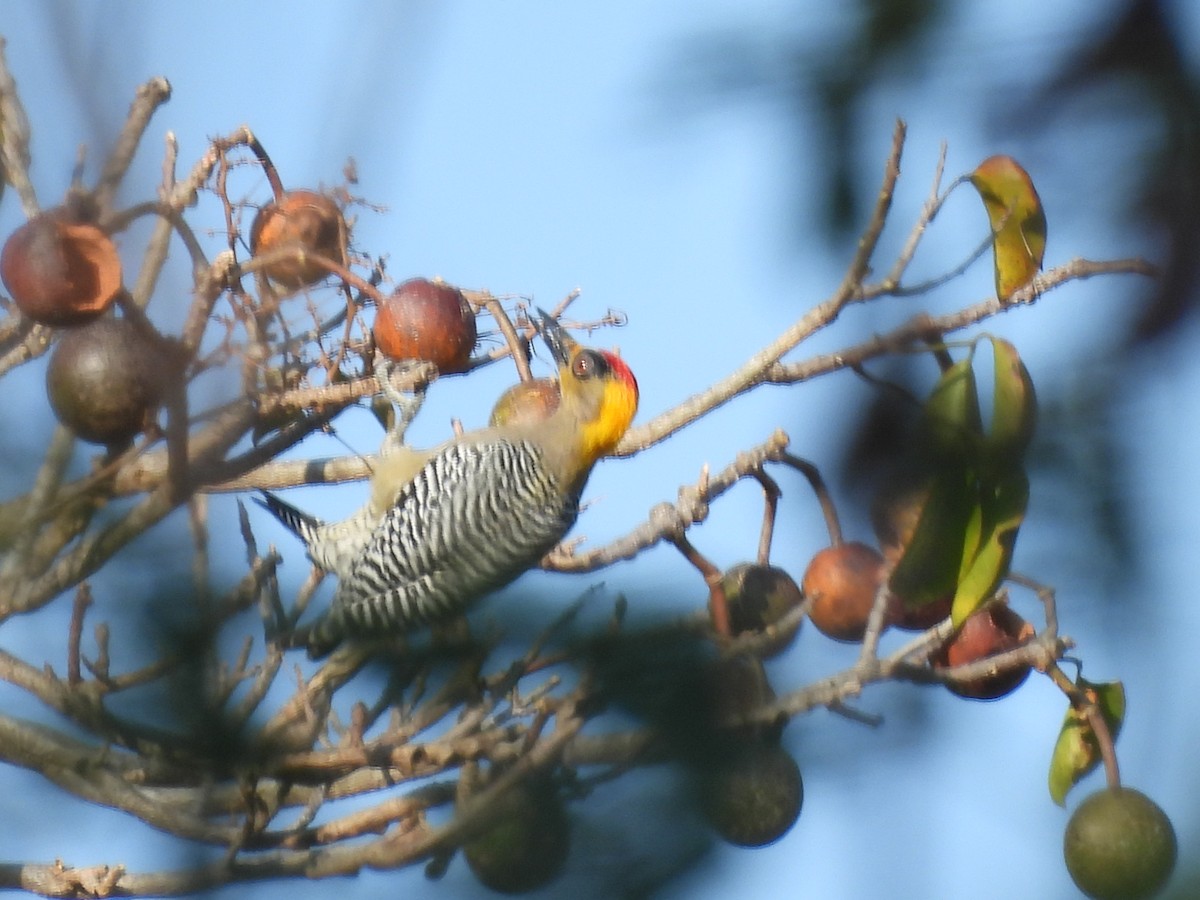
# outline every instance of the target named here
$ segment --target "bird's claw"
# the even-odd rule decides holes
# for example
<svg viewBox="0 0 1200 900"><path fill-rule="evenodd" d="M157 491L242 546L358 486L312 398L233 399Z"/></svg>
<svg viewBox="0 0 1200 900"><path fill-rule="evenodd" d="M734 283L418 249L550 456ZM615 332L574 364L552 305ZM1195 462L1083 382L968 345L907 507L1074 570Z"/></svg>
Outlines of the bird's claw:
<svg viewBox="0 0 1200 900"><path fill-rule="evenodd" d="M375 362L375 372L383 395L392 406L395 413L389 433L385 443L401 447L404 442L404 436L408 427L422 407L425 397L426 384L422 381L416 389L407 393L397 389L392 376L398 372L402 373L413 367L421 365L419 361L402 363L399 367L381 354L377 354Z"/></svg>

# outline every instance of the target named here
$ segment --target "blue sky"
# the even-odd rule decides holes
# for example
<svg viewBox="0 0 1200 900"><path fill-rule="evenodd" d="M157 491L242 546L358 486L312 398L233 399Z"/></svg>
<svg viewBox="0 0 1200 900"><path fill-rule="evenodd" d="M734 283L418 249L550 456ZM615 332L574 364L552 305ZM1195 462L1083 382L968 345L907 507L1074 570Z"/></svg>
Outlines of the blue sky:
<svg viewBox="0 0 1200 900"><path fill-rule="evenodd" d="M126 184L125 201L141 200L158 186L162 132L176 133L183 168L198 157L210 137L250 124L292 187L337 183L347 157L357 160L361 193L386 211L361 211L356 246L388 256L391 276L425 275L551 304L576 287L581 318L622 309L630 325L596 339L618 345L640 378L643 421L723 375L835 288L853 247L818 234L821 160L767 95L727 103L696 99L678 62L697 37L730 29L766 46L777 34L798 34L816 53L844 27L834 3L563 3L7 3L1 30L34 127L35 184L46 206L64 190L78 145L111 137L138 83L161 73L174 87ZM1064 702L1041 678L1000 704L968 704L943 695L915 714L902 686L869 692L859 706L885 716L927 715L926 731L863 727L820 711L790 725L786 739L807 774L805 814L784 841L758 852L723 849L667 893L671 897L777 896L784 890L832 900L898 896L1002 898L1071 896L1059 848L1066 816L1047 799L1044 773ZM1125 678L1132 709L1119 745L1125 779L1158 799L1175 820L1184 854L1200 845L1195 805L1196 718L1177 705L1200 686L1191 637L1200 623L1192 597L1199 432L1187 418L1200 384L1194 353L1167 348L1133 375L1118 403L1133 513L1147 554L1135 581L1117 579L1067 532L1089 532L1093 506L1037 483L1017 566L1058 587L1063 630L1077 639L1091 678ZM1151 236L1123 233L1110 168L1135 161L1143 138L1101 124L1051 123L1035 138L1010 139L989 129L989 90L1018 88L1054 62L1048 50L1074 37L1073 22L1097 6L1080 1L1038 7L1037 34L1027 34L1031 4L975 3L944 24L921 72L897 72L890 88L875 93L858 123L866 139L856 166L873 192L897 115L910 123L903 179L880 260L898 247L928 190L939 143L948 140L950 177L997 151L1013 153L1034 173L1051 223L1047 262L1154 252ZM783 425L799 454L832 467L844 436L838 410L868 390L845 374L790 390L760 389L635 460L602 464L587 491L597 503L576 529L596 542L621 533L709 463L718 468ZM1038 383L1078 386L1103 367L1113 333L1104 324L1131 315L1139 286L1116 280L1072 285L986 326L1017 341ZM0 769L10 829L7 858L161 865L162 839L109 814L70 815L70 845L45 825L46 794L30 776ZM451 415L477 425L512 373L497 371L437 383L410 437L419 444L444 438ZM758 493L746 484L723 501L693 541L721 566L751 557L757 542ZM664 594L701 597L702 584L677 555L662 549L604 574L605 584L649 605ZM978 202L964 192L932 230L913 268L920 275L948 269L977 243L985 228ZM776 540L776 561L798 575L823 540L819 514L804 485L783 477L786 512ZM781 691L851 664L853 655L810 631L771 675ZM811 351L834 349L910 315L917 300L848 313ZM991 293L991 267L984 261L934 302L961 305ZM304 503L330 518L360 503L361 487L304 493ZM35 447L50 432L35 389L14 400ZM584 827L574 857L629 851L619 836ZM1087 603L1117 585L1131 594L1125 619L1104 621ZM169 279L155 313L167 320L186 305L186 272ZM340 434L364 452L378 439L366 414L350 414ZM329 885L232 888L228 896L327 895ZM458 861L435 894L483 897ZM370 874L338 888L368 896L413 874ZM296 584L306 573L302 555L279 533ZM0 233L20 221L12 196L0 204ZM573 597L583 583L534 575ZM314 442L301 455L343 452L336 444ZM864 519L847 513L852 537L868 536ZM1050 165L1068 145L1079 166ZM13 640L45 640L12 622ZM233 516L232 501L219 499L213 514Z"/></svg>

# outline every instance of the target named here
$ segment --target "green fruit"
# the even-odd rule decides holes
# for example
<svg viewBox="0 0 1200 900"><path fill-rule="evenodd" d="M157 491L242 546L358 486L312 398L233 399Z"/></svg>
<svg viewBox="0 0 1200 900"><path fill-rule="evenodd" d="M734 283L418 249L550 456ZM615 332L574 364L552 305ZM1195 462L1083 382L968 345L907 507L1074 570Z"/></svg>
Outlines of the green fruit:
<svg viewBox="0 0 1200 900"><path fill-rule="evenodd" d="M1163 887L1173 871L1177 853L1177 841L1171 822L1160 807L1139 791L1127 788L1100 790L1084 800L1071 816L1064 838L1064 856L1069 873L1076 884L1085 894L1097 900L1136 900L1150 897Z"/></svg>
<svg viewBox="0 0 1200 900"><path fill-rule="evenodd" d="M536 778L531 781L516 785L498 800L501 809L491 825L463 846L464 856L472 872L483 885L498 892L512 894L525 893L543 886L559 875L565 863L570 847L569 821L564 804L552 782L546 779Z"/></svg>
<svg viewBox="0 0 1200 900"><path fill-rule="evenodd" d="M703 695L710 700L711 723L717 730L717 738L733 736L743 740L766 734L778 736L780 726L774 724L730 726L746 714L773 701L775 696L760 658L756 656L739 655L714 661L707 669ZM703 752L722 753L721 747L714 743L711 747L701 748Z"/></svg>
<svg viewBox="0 0 1200 900"><path fill-rule="evenodd" d="M489 421L489 426L507 426L517 423L537 423L547 420L557 409L560 402L559 386L557 380L546 378L537 378L519 382L505 391L497 401L492 411Z"/></svg>
<svg viewBox="0 0 1200 900"><path fill-rule="evenodd" d="M721 837L738 847L761 847L774 842L784 835L798 819L803 801L803 783L797 762L775 742L757 741L737 748L730 757L713 762L704 768L701 799L706 818Z"/></svg>
<svg viewBox="0 0 1200 900"><path fill-rule="evenodd" d="M127 442L141 430L161 399L164 380L165 355L160 345L126 319L99 319L64 333L53 352L47 372L47 391L51 405L58 419L85 441L109 445L119 445Z"/></svg>
<svg viewBox="0 0 1200 900"><path fill-rule="evenodd" d="M783 570L772 566L745 563L734 566L723 574L721 583L727 600L731 630L734 635L750 632L760 632L775 624L803 602L803 596L795 581ZM776 655L788 646L796 636L800 625L798 620L794 626L781 633L763 649L763 655L768 657Z"/></svg>

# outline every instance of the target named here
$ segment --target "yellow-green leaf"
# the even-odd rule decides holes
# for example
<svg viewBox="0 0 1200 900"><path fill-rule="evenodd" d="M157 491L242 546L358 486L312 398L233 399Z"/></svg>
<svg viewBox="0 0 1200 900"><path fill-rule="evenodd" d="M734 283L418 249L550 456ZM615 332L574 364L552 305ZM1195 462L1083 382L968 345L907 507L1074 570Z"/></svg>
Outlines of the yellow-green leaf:
<svg viewBox="0 0 1200 900"><path fill-rule="evenodd" d="M889 581L890 590L912 609L943 599L955 592L961 567L965 532L977 504L975 478L969 470L957 468L941 470L931 481L928 495L912 536Z"/></svg>
<svg viewBox="0 0 1200 900"><path fill-rule="evenodd" d="M962 537L963 554L952 606L952 620L957 628L994 593L1009 570L1018 530L1023 520L1028 500L1028 480L1023 470L1017 467L978 483L978 501Z"/></svg>
<svg viewBox="0 0 1200 900"><path fill-rule="evenodd" d="M982 162L970 175L969 179L983 200L992 230L997 298L1005 300L1029 282L1041 268L1046 242L1046 220L1039 196L1027 171L1011 157L999 154Z"/></svg>
<svg viewBox="0 0 1200 900"><path fill-rule="evenodd" d="M1015 347L1008 341L993 337L994 377L994 404L991 425L986 440L989 457L995 465L1018 465L1032 438L1037 419L1037 400L1031 376Z"/></svg>
<svg viewBox="0 0 1200 900"><path fill-rule="evenodd" d="M1086 717L1072 705L1067 712L1053 751L1048 780L1051 797L1056 804L1062 806L1070 789L1101 763L1100 745ZM1126 704L1122 682L1092 683L1080 678L1076 685L1095 699L1115 741L1122 725Z"/></svg>

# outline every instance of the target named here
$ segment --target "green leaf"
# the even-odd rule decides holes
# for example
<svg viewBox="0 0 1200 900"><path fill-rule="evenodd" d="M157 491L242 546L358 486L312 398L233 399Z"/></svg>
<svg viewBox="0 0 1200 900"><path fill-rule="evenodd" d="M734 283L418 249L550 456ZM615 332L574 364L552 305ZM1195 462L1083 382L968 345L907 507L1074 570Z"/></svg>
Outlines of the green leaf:
<svg viewBox="0 0 1200 900"><path fill-rule="evenodd" d="M1049 791L1054 802L1062 807L1070 789L1101 763L1100 747L1094 731L1084 714L1071 705L1067 712L1053 751L1049 774ZM1115 741L1122 725L1126 707L1124 688L1122 682L1092 683L1080 678L1075 685L1095 699Z"/></svg>
<svg viewBox="0 0 1200 900"><path fill-rule="evenodd" d="M890 590L912 609L943 599L955 592L961 567L965 532L976 507L974 474L965 468L947 468L935 475L930 484L929 495L905 552L896 565L889 581Z"/></svg>
<svg viewBox="0 0 1200 900"><path fill-rule="evenodd" d="M937 456L954 460L973 460L976 456L984 434L973 366L974 347L967 356L944 371L923 407L922 434L931 452Z"/></svg>
<svg viewBox="0 0 1200 900"><path fill-rule="evenodd" d="M1032 439L1037 417L1037 400L1032 379L1016 348L1009 341L992 337L994 365L994 405L991 425L986 440L987 453L993 465L1014 465L1019 464Z"/></svg>
<svg viewBox="0 0 1200 900"><path fill-rule="evenodd" d="M1009 571L1017 534L1027 508L1029 487L1027 477L1021 468L1013 468L995 478L979 483L980 494L962 538L963 553L951 612L953 624L958 627L993 594Z"/></svg>

